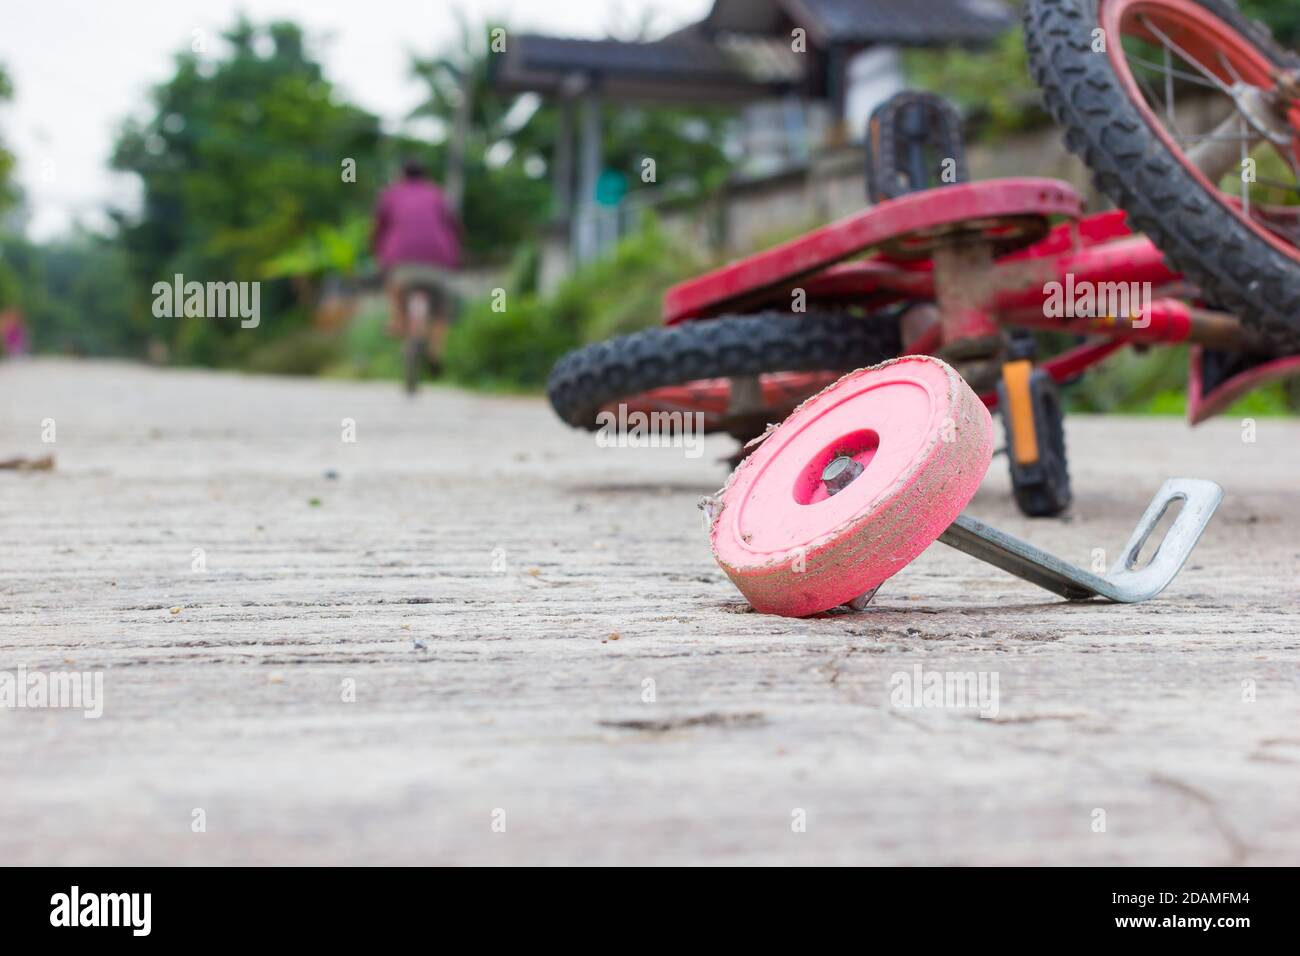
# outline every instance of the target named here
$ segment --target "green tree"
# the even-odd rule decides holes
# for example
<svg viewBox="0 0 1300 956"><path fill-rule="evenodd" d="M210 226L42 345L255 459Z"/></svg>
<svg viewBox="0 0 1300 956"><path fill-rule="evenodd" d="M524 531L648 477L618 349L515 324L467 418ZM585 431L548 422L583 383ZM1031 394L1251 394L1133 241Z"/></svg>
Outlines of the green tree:
<svg viewBox="0 0 1300 956"><path fill-rule="evenodd" d="M938 92L956 102L973 122L977 135L995 137L1050 122L1050 118L1040 104L1040 95L1030 76L1023 35L1019 29L1005 32L991 47L974 50L952 49L907 51L904 58L905 68L912 83L922 88Z"/></svg>
<svg viewBox="0 0 1300 956"><path fill-rule="evenodd" d="M1268 24L1273 31L1278 42L1293 49L1300 47L1300 7L1293 3L1280 0L1241 0L1240 5L1245 13Z"/></svg>
<svg viewBox="0 0 1300 956"><path fill-rule="evenodd" d="M16 163L14 155L6 146L4 140L0 137L0 214L13 206L19 198L19 190L13 179L13 173ZM0 63L0 104L12 100L14 90L12 83L4 66Z"/></svg>
<svg viewBox="0 0 1300 956"><path fill-rule="evenodd" d="M19 272L6 254L8 246L12 244L6 237L0 237L0 308L22 304L23 292L23 281ZM5 146L4 140L0 136L0 216L16 203L19 197L17 186L13 181L13 172L15 165L15 157ZM9 100L13 97L13 86L4 67L0 64L0 104Z"/></svg>
<svg viewBox="0 0 1300 956"><path fill-rule="evenodd" d="M1038 92L1030 77L1022 32L1016 28L1009 31L987 49L910 50L905 55L905 65L910 79L915 85L942 93L957 102L974 122L977 134L986 137L994 137L1049 122L1049 117L1040 105ZM1241 0L1240 5L1245 13L1268 24L1279 42L1293 49L1300 45L1300 5L1272 0Z"/></svg>
<svg viewBox="0 0 1300 956"><path fill-rule="evenodd" d="M433 120L443 133L441 141L431 147L407 142L407 148L426 155L436 178L447 184L458 147L463 171L463 194L461 214L465 227L466 252L477 258L501 258L532 236L549 211L550 187L538 159L553 136L552 124L539 120L536 114L519 125L518 95L498 92L491 82L490 37L495 25L487 24L479 31L461 21L459 40L436 56L412 58L411 73L427 87L426 100L412 112L412 117ZM469 98L465 115L458 118L466 94ZM464 137L456 143L458 131Z"/></svg>
<svg viewBox="0 0 1300 956"><path fill-rule="evenodd" d="M33 333L35 349L91 355L117 355L138 351L143 345L143 329L131 320L131 294L124 255L117 244L97 235L81 234L42 246L13 235L0 239L0 306L16 305L25 313Z"/></svg>
<svg viewBox="0 0 1300 956"><path fill-rule="evenodd" d="M549 165L555 155L561 123L556 103L538 100L534 94L501 93L491 83L496 54L491 51L492 23L477 31L462 23L460 41L435 57L414 59L412 71L428 88L427 98L411 115L431 119L446 133L441 142L422 150L440 180L448 177L458 110L468 88L470 100L462 151L464 170L464 218L467 250L474 256L501 259L538 233L551 214L554 202ZM608 103L603 112L603 164L623 174L632 189L654 190L668 185L705 192L724 180L731 164L720 145L731 113L721 109L657 107ZM656 158L656 183L641 181L641 162L646 157Z"/></svg>
<svg viewBox="0 0 1300 956"><path fill-rule="evenodd" d="M5 146L4 140L0 137L0 213L4 212L15 204L19 196L18 188L12 179L15 165L15 157ZM11 100L14 92L12 83L4 67L0 64L0 103Z"/></svg>
<svg viewBox="0 0 1300 956"><path fill-rule="evenodd" d="M286 21L257 26L242 18L224 36L227 49L218 57L185 50L177 56L174 76L152 92L152 116L124 124L111 160L116 169L136 173L143 182L143 207L137 219L119 216L120 232L136 287L136 308L149 315L152 285L178 272L198 281L253 281L263 279L268 263L324 226L337 226L367 209L381 178L379 123L374 116L344 101L307 49L301 29ZM183 359L216 362L234 359L255 337L234 335L239 322L205 319L153 320L154 335L178 347ZM294 293L287 282L272 282L262 288L263 337L294 323ZM345 181L345 162L355 161L355 182Z"/></svg>

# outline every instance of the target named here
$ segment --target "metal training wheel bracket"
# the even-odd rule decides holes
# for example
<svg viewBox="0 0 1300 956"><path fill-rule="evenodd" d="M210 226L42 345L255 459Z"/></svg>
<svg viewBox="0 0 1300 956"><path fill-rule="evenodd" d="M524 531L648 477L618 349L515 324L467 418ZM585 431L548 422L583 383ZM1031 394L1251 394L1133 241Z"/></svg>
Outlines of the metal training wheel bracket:
<svg viewBox="0 0 1300 956"><path fill-rule="evenodd" d="M803 404L739 465L720 494L703 503L714 557L755 610L798 618L843 606L862 611L880 586L937 540L1071 600L1101 597L1117 603L1137 603L1159 595L1182 568L1224 495L1221 488L1210 480L1168 479L1147 509L1118 560L1105 577L1085 571L962 513L980 486L992 457L992 423L987 409L957 372L937 358L910 356L852 373ZM1142 551L1169 510L1178 503L1182 507L1148 564L1137 566Z"/></svg>
<svg viewBox="0 0 1300 956"><path fill-rule="evenodd" d="M1222 500L1224 491L1215 482L1199 479L1173 478L1166 480L1149 505L1120 556L1105 577L1093 574L1071 565L1042 550L975 519L961 515L937 540L1070 600L1084 600L1099 596L1116 603L1139 603L1154 598L1168 586L1183 567ZM1141 551L1169 508L1180 502L1183 506L1149 562L1143 568L1136 567Z"/></svg>

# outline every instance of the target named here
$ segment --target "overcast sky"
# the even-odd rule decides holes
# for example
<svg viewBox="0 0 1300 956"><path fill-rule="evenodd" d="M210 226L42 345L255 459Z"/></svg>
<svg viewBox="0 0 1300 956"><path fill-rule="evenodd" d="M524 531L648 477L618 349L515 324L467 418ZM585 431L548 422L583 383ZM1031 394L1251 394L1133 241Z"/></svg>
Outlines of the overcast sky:
<svg viewBox="0 0 1300 956"><path fill-rule="evenodd" d="M242 11L255 21L291 18L306 28L329 75L353 101L394 124L419 102L420 87L407 77L408 51L430 53L457 37L455 12L462 9L473 22L496 19L512 28L564 35L596 37L637 24L648 14L658 33L705 15L713 0L111 0L29 0L5 5L0 56L16 88L14 102L0 109L0 134L19 159L18 177L30 207L29 235L41 240L68 230L78 219L92 226L102 225L105 204L131 205L136 197L131 178L112 173L106 168L115 130L125 116L145 110L148 87L169 78L173 53L188 48L196 29L214 37Z"/></svg>

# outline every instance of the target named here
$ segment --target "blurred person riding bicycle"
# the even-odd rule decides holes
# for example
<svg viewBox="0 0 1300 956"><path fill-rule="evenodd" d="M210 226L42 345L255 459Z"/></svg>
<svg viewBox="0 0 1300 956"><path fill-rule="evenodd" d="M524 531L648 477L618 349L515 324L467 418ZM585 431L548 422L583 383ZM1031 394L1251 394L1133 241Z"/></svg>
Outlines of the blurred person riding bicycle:
<svg viewBox="0 0 1300 956"><path fill-rule="evenodd" d="M454 305L454 274L461 264L461 223L442 189L431 180L422 162L409 158L402 163L400 177L383 191L376 205L371 247L384 273L390 313L389 333L401 337L404 343L404 368L408 391L415 391L422 369L427 365L439 372Z"/></svg>

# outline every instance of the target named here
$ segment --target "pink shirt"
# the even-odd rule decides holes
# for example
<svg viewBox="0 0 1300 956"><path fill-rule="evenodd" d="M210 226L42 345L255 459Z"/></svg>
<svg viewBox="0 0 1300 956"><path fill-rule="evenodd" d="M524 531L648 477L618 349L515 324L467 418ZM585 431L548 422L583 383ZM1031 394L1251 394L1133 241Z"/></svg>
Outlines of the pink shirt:
<svg viewBox="0 0 1300 956"><path fill-rule="evenodd" d="M7 312L0 319L0 354L14 356L25 355L27 351L27 333L24 325L15 314Z"/></svg>
<svg viewBox="0 0 1300 956"><path fill-rule="evenodd" d="M373 248L376 256L385 269L401 264L421 264L455 268L459 267L461 254L459 234L455 220L442 191L434 183L421 179L404 179L387 187L380 197L376 210Z"/></svg>

